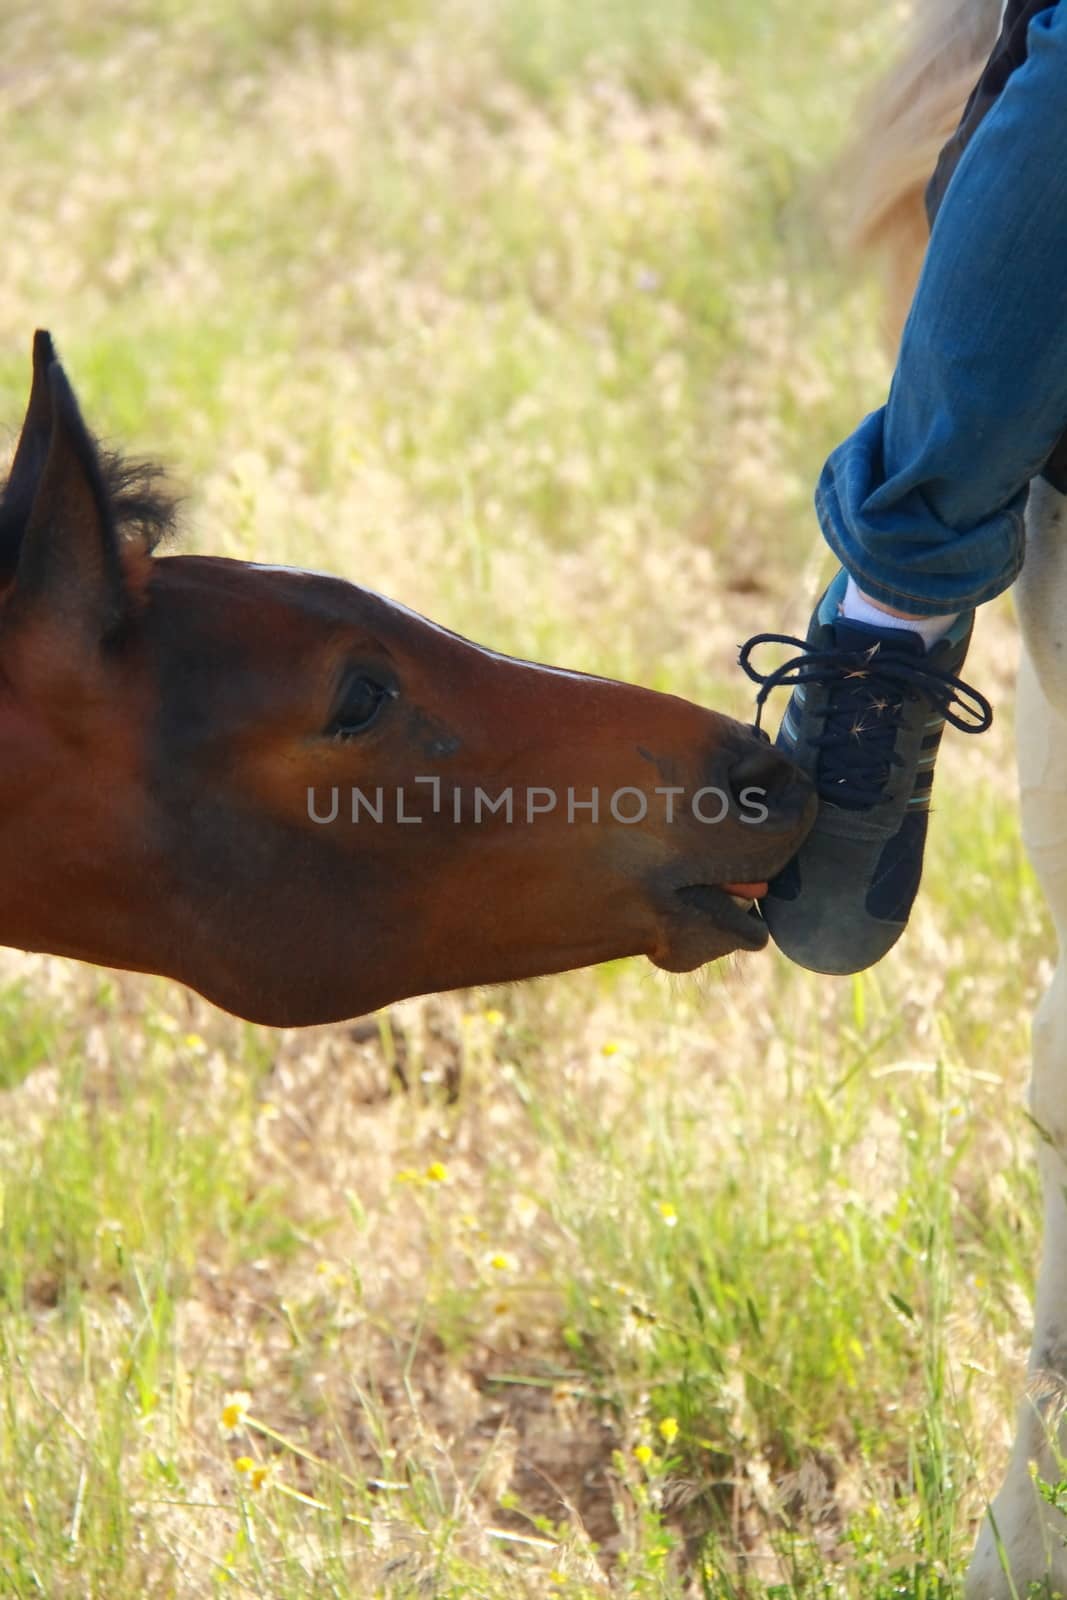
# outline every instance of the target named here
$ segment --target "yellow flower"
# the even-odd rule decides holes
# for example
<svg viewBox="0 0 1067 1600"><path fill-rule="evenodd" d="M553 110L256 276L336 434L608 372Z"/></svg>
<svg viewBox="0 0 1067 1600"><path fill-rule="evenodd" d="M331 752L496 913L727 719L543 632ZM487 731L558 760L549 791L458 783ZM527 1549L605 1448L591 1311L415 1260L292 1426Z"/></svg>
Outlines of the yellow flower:
<svg viewBox="0 0 1067 1600"><path fill-rule="evenodd" d="M509 1252L500 1251L488 1257L488 1266L495 1271L503 1272L516 1270L518 1263L516 1257Z"/></svg>
<svg viewBox="0 0 1067 1600"><path fill-rule="evenodd" d="M659 1424L659 1431L664 1440L669 1444L675 1440L679 1431L679 1426L677 1420L673 1417L668 1417L661 1420Z"/></svg>
<svg viewBox="0 0 1067 1600"><path fill-rule="evenodd" d="M328 1281L333 1288L338 1289L346 1287L349 1280L344 1270L334 1263L327 1260L320 1260L314 1268L316 1275Z"/></svg>
<svg viewBox="0 0 1067 1600"><path fill-rule="evenodd" d="M620 1045L614 1041L605 1041L601 1047L601 1054L606 1057L610 1057L616 1055L620 1049Z"/></svg>
<svg viewBox="0 0 1067 1600"><path fill-rule="evenodd" d="M504 1015L499 1009L493 1008L488 1008L484 1014L484 1019L487 1024L492 1027L500 1027L504 1022Z"/></svg>
<svg viewBox="0 0 1067 1600"><path fill-rule="evenodd" d="M643 1466L647 1466L653 1459L653 1451L647 1444L641 1444L634 1447L633 1454L636 1460Z"/></svg>
<svg viewBox="0 0 1067 1600"><path fill-rule="evenodd" d="M428 1166L425 1171L425 1176L428 1181L435 1183L445 1183L448 1179L448 1169L443 1163L436 1161Z"/></svg>
<svg viewBox="0 0 1067 1600"><path fill-rule="evenodd" d="M270 1486L275 1477L276 1469L272 1462L262 1463L257 1462L250 1456L244 1455L237 1458L233 1463L236 1471L246 1476L249 1484L254 1492Z"/></svg>
<svg viewBox="0 0 1067 1600"><path fill-rule="evenodd" d="M669 1202L663 1201L658 1203L658 1211L666 1227L673 1227L677 1225L678 1217L675 1207Z"/></svg>
<svg viewBox="0 0 1067 1600"><path fill-rule="evenodd" d="M226 1394L220 1416L220 1426L226 1434L232 1434L245 1425L251 1403L251 1395L245 1391L234 1391Z"/></svg>

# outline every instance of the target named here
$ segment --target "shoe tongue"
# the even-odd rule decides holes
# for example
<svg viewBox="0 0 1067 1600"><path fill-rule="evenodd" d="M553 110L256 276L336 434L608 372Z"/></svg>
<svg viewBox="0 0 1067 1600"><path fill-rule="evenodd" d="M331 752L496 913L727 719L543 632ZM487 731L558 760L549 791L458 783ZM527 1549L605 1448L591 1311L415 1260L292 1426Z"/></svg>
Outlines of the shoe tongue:
<svg viewBox="0 0 1067 1600"><path fill-rule="evenodd" d="M882 798L889 777L898 727L896 693L885 698L878 689L878 654L872 656L868 670L843 674L832 690L828 704L822 752L818 765L817 786L821 797L846 808L865 809ZM922 636L910 630L881 628L839 616L832 622L835 649L853 654L870 652L875 645L897 656L920 658L926 654ZM857 722L863 725L863 737L857 740L853 733ZM838 798L847 792L849 799Z"/></svg>
<svg viewBox="0 0 1067 1600"><path fill-rule="evenodd" d="M922 657L926 652L925 644L920 634L905 628L880 628L840 616L833 622L834 640L837 648L849 651L866 651L876 643L900 653Z"/></svg>

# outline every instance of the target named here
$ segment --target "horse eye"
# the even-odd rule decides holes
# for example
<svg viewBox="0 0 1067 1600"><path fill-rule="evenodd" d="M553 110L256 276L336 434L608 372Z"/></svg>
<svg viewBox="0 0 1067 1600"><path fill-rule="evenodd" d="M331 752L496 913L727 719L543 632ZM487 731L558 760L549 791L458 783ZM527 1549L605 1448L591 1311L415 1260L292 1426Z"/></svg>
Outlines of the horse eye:
<svg viewBox="0 0 1067 1600"><path fill-rule="evenodd" d="M328 735L334 738L343 739L362 733L374 722L382 705L393 693L387 687L366 676L354 676L345 685L339 707L327 730Z"/></svg>

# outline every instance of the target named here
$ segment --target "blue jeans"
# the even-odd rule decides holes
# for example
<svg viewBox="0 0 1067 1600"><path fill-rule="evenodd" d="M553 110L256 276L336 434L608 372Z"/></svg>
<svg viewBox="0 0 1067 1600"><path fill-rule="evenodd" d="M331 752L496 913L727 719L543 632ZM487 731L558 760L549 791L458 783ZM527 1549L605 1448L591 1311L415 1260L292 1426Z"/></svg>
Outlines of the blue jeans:
<svg viewBox="0 0 1067 1600"><path fill-rule="evenodd" d="M889 400L831 453L817 485L816 508L823 532L844 567L871 597L900 610L928 616L965 610L998 594L1016 578L1024 557L1024 513L1030 479L1040 471L1067 425L1067 0L1032 19L1026 60L1016 69L967 146L944 194L902 340Z"/></svg>

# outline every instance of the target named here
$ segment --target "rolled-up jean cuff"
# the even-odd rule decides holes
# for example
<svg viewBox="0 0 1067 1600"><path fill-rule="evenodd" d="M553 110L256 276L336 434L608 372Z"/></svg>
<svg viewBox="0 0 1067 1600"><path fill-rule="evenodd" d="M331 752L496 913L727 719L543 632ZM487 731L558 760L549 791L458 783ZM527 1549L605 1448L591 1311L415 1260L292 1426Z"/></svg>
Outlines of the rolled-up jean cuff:
<svg viewBox="0 0 1067 1600"><path fill-rule="evenodd" d="M995 598L1012 585L1022 569L1025 553L1025 524L1021 514L1012 510L1004 513L1014 531L1006 558L996 574L941 571L936 574L903 572L899 569L881 569L855 541L843 534L820 486L815 495L815 509L826 541L845 569L870 599L919 617L940 616L970 610Z"/></svg>

